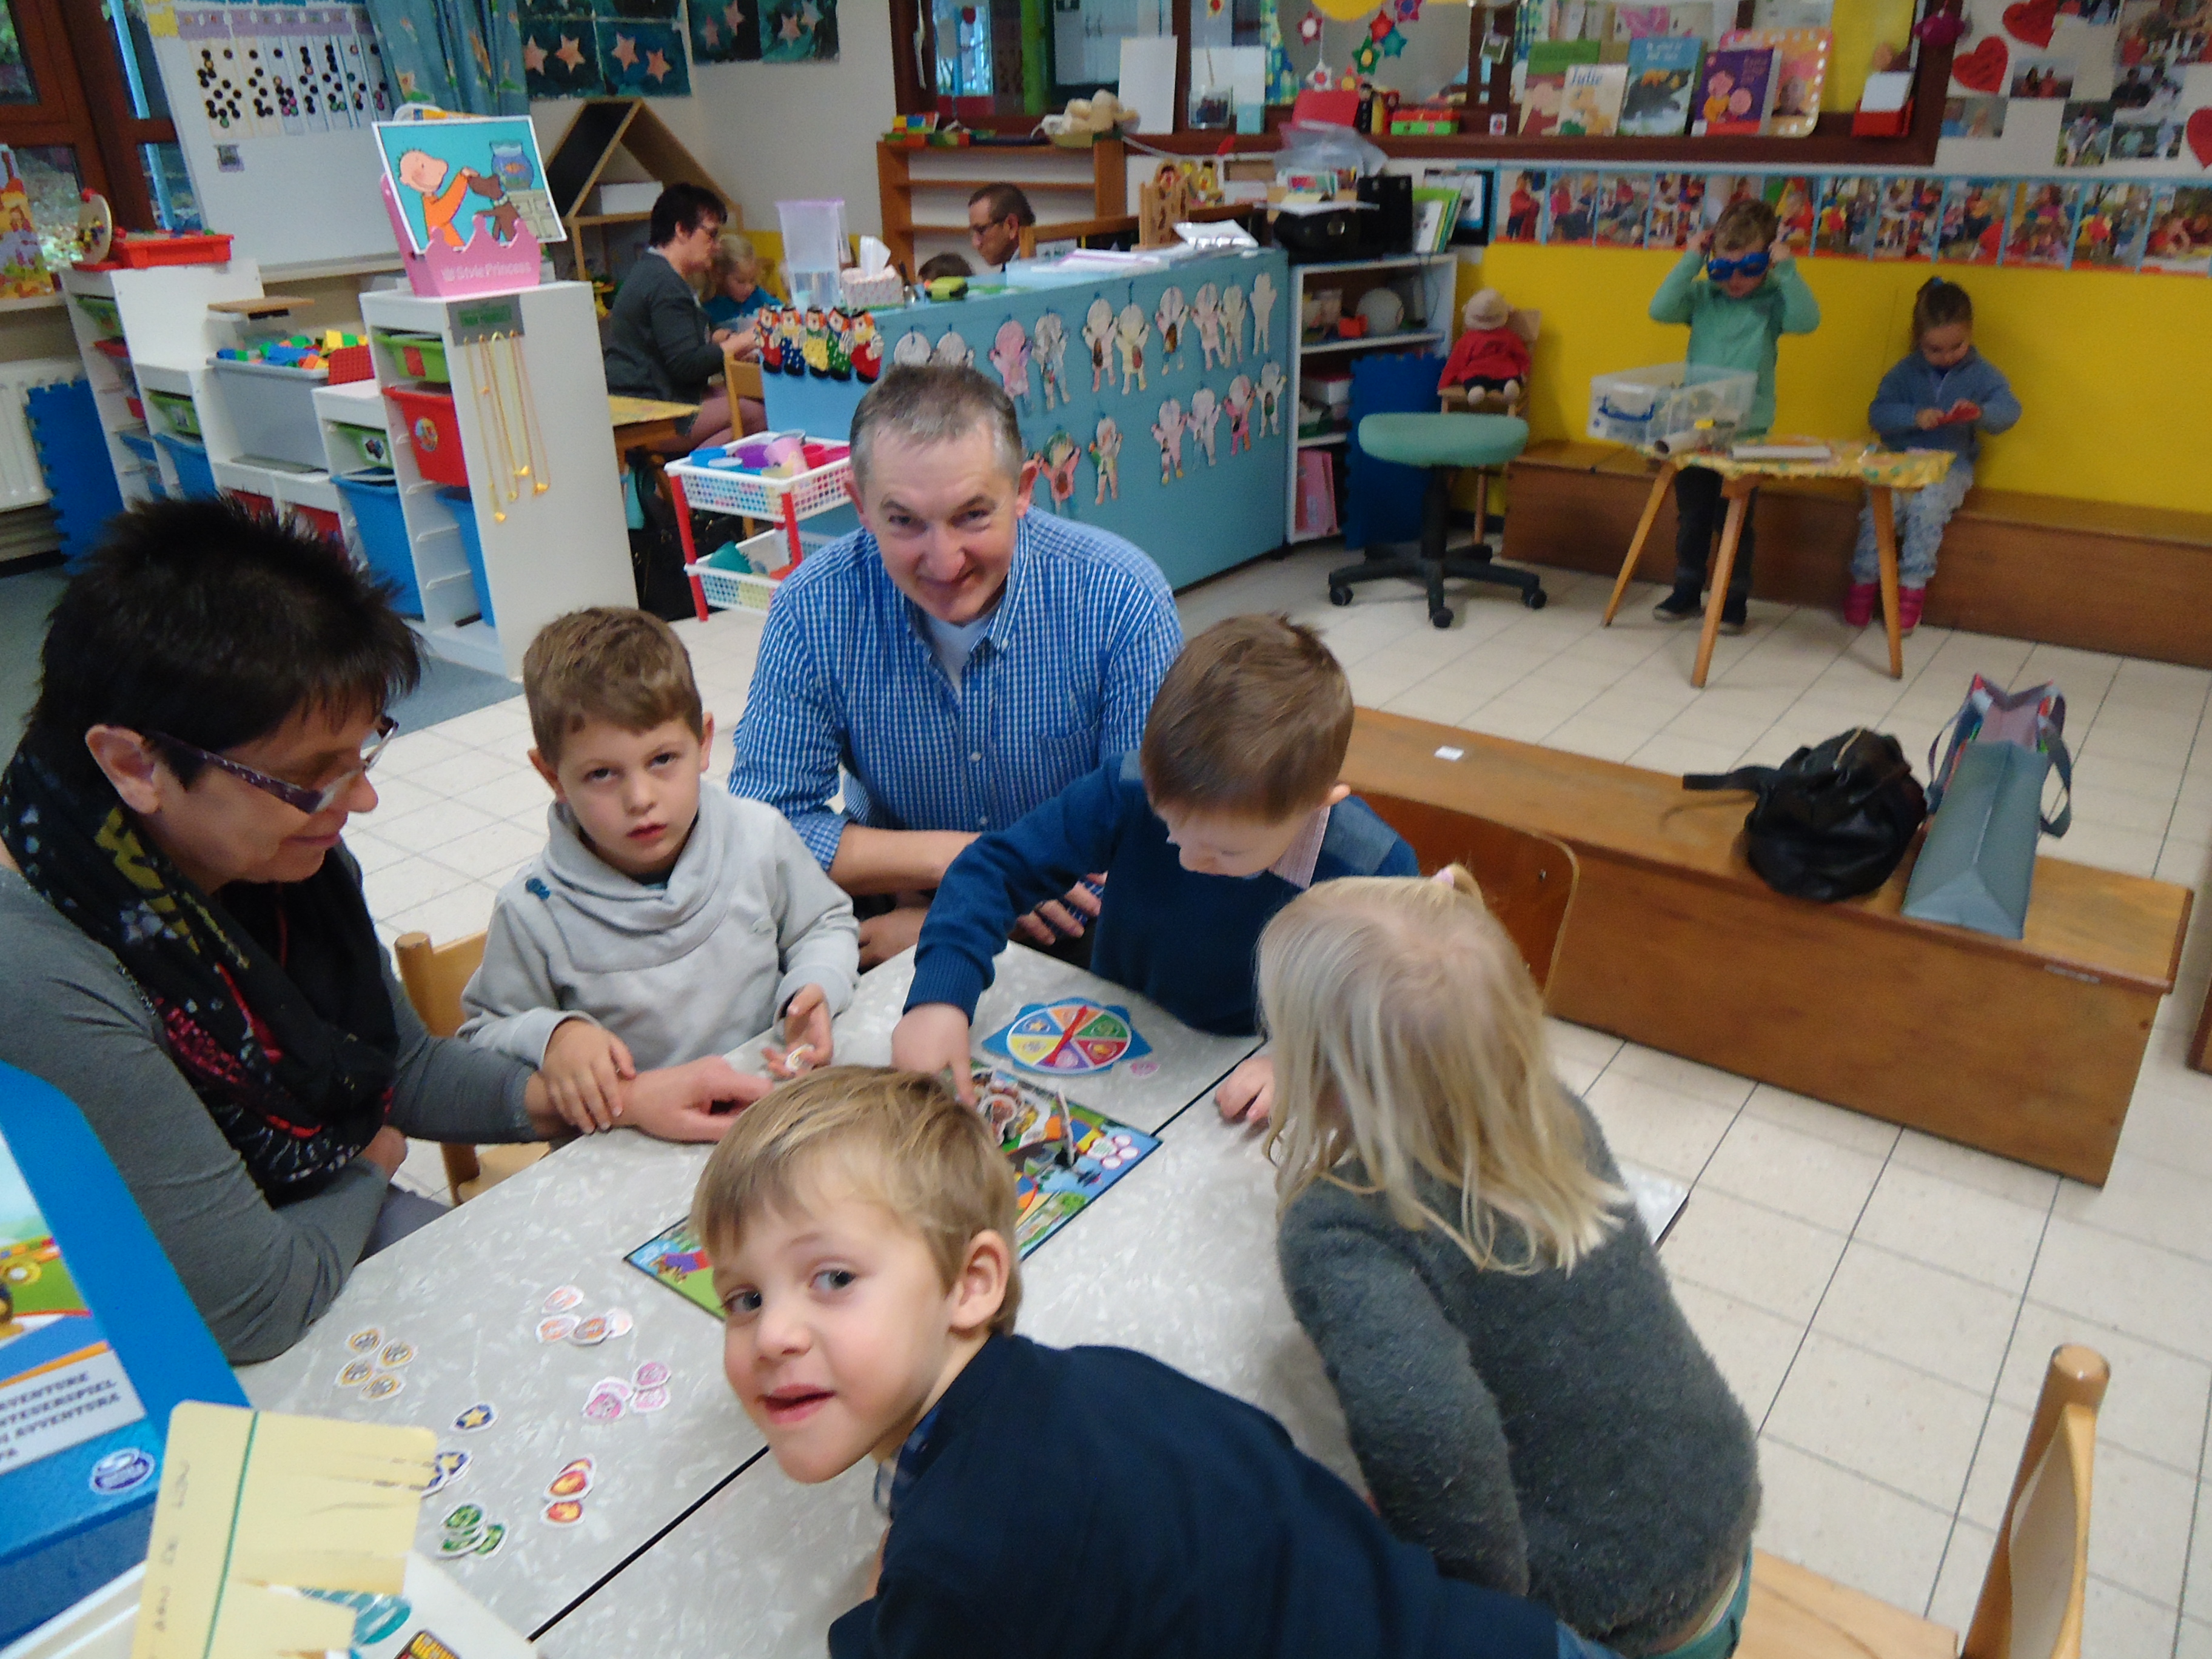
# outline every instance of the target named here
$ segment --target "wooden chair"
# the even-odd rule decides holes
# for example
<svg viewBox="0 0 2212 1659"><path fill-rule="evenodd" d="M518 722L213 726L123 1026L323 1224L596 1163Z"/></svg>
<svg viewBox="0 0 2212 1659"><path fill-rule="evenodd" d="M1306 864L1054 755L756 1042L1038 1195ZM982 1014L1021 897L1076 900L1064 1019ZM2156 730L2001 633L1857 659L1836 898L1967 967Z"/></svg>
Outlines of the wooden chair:
<svg viewBox="0 0 2212 1659"><path fill-rule="evenodd" d="M428 934L418 931L400 935L394 946L401 981L419 1018L433 1036L451 1038L464 1023L461 994L482 960L486 934L481 933L435 946ZM550 1148L542 1143L502 1146L483 1151L467 1144L449 1142L440 1145L453 1200L457 1205L541 1158Z"/></svg>
<svg viewBox="0 0 2212 1659"><path fill-rule="evenodd" d="M2107 1362L2091 1349L2069 1344L2053 1352L1975 1612L1962 1647L1955 1632L1761 1552L1756 1554L1751 1595L1737 1659L2081 1659L2095 1418L2110 1377Z"/></svg>
<svg viewBox="0 0 2212 1659"><path fill-rule="evenodd" d="M1575 854L1565 843L1543 834L1520 830L1492 820L1398 797L1363 791L1363 799L1413 847L1424 869L1433 871L1456 861L1474 875L1487 903L1519 949L1540 990L1546 988L1574 894L1578 872Z"/></svg>

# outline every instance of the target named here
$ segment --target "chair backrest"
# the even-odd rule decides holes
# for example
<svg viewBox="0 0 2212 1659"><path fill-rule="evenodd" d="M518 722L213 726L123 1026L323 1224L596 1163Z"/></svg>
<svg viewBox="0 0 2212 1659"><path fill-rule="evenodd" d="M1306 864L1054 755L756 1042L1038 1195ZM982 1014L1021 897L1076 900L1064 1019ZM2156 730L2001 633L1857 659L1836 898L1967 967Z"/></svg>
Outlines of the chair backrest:
<svg viewBox="0 0 2212 1659"><path fill-rule="evenodd" d="M724 355L726 391L730 398L750 398L757 400L764 399L763 372L757 362L740 360L729 347L726 346Z"/></svg>
<svg viewBox="0 0 2212 1659"><path fill-rule="evenodd" d="M1547 988L1578 877L1573 850L1555 838L1472 815L1401 798L1369 793L1361 797L1413 847L1424 869L1433 871L1456 861L1474 875L1487 903L1519 949L1540 990Z"/></svg>
<svg viewBox="0 0 2212 1659"><path fill-rule="evenodd" d="M413 932L400 936L394 946L401 981L417 1014L433 1036L453 1036L464 1021L460 994L483 959L486 936L483 932L434 946L427 933Z"/></svg>
<svg viewBox="0 0 2212 1659"><path fill-rule="evenodd" d="M1962 1659L2080 1659L2086 1589L2095 1419L2111 1376L2108 1363L2092 1349L2069 1344L2053 1352L1975 1613L1961 1648Z"/></svg>

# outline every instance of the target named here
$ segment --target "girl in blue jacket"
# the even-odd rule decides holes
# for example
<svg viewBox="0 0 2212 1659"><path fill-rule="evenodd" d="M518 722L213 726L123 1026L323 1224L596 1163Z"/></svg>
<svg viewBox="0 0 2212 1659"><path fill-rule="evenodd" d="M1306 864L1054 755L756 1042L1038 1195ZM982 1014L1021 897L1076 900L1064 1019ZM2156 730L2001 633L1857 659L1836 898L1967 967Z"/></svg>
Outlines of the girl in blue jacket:
<svg viewBox="0 0 2212 1659"><path fill-rule="evenodd" d="M1972 302L1965 289L1942 276L1933 276L1917 293L1912 316L1914 350L1884 375L1869 410L1869 422L1882 441L1893 449L1949 450L1955 457L1942 481L1899 497L1899 627L1911 633L1922 617L1925 587L1936 568L1936 552L1948 521L1973 483L1972 460L1978 452L1980 433L2003 433L2021 418L2021 408L2002 373L1974 350ZM1863 511L1843 617L1850 627L1869 623L1878 599L1878 557L1871 502Z"/></svg>

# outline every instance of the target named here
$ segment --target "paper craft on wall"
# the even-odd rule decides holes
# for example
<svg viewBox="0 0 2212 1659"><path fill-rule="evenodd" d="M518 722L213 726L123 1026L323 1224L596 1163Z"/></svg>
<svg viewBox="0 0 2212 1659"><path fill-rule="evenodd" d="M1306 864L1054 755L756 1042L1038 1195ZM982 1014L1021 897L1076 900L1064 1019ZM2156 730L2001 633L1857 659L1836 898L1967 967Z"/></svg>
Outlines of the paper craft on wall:
<svg viewBox="0 0 2212 1659"><path fill-rule="evenodd" d="M757 61L762 56L761 30L755 12L758 0L692 0L688 6L692 55L696 61L705 63Z"/></svg>
<svg viewBox="0 0 2212 1659"><path fill-rule="evenodd" d="M1216 464L1216 432L1220 412L1219 400L1210 388L1201 384L1191 394L1186 425L1209 466Z"/></svg>
<svg viewBox="0 0 2212 1659"><path fill-rule="evenodd" d="M1122 445L1121 434L1117 422L1109 416L1103 416L1097 423L1093 440L1087 448L1097 474L1097 487L1095 504L1103 505L1110 498L1118 501L1118 456Z"/></svg>
<svg viewBox="0 0 2212 1659"><path fill-rule="evenodd" d="M1191 321L1198 331L1204 368L1207 370L1226 366L1227 361L1223 340L1219 292L1216 285L1210 283L1199 287L1193 302Z"/></svg>
<svg viewBox="0 0 2212 1659"><path fill-rule="evenodd" d="M1280 435L1282 404L1286 386L1285 376L1279 364L1271 360L1262 367L1257 380L1258 402L1263 434Z"/></svg>
<svg viewBox="0 0 2212 1659"><path fill-rule="evenodd" d="M1075 486L1075 471L1083 452L1064 428L1053 432L1036 457L1041 467L1040 476L1046 482L1054 512L1072 516L1072 501Z"/></svg>
<svg viewBox="0 0 2212 1659"><path fill-rule="evenodd" d="M927 337L918 329L909 329L901 337L893 349L892 357L894 364L903 367L920 367L927 365L933 359L933 347Z"/></svg>
<svg viewBox="0 0 2212 1659"><path fill-rule="evenodd" d="M1238 374L1230 383L1225 401L1230 423L1229 454L1232 459L1242 451L1249 452L1252 447L1250 421L1255 398L1255 389L1249 377Z"/></svg>
<svg viewBox="0 0 2212 1659"><path fill-rule="evenodd" d="M973 366L974 350L957 331L948 328L937 343L933 354L932 362L942 366L966 368Z"/></svg>
<svg viewBox="0 0 2212 1659"><path fill-rule="evenodd" d="M1093 394L1098 394L1102 389L1115 329L1115 312L1110 301L1102 296L1094 299L1087 308L1082 337L1090 352L1093 374Z"/></svg>
<svg viewBox="0 0 2212 1659"><path fill-rule="evenodd" d="M689 64L685 38L678 21L672 16L652 21L625 17L596 20L595 35L604 82L609 94L616 95L678 97L690 95Z"/></svg>
<svg viewBox="0 0 2212 1659"><path fill-rule="evenodd" d="M1161 482L1163 485L1182 477L1182 449L1186 417L1179 399L1170 398L1161 403L1152 433L1160 450Z"/></svg>
<svg viewBox="0 0 2212 1659"><path fill-rule="evenodd" d="M365 9L357 6L255 7L210 5L178 8L173 13L176 38L185 44L200 113L214 134L225 140L294 136L366 126L391 114L392 104L373 27Z"/></svg>
<svg viewBox="0 0 2212 1659"><path fill-rule="evenodd" d="M690 95L690 46L678 0L623 0L619 6L588 0L522 0L519 17L526 89L532 99L556 99L604 95L672 97Z"/></svg>
<svg viewBox="0 0 2212 1659"><path fill-rule="evenodd" d="M1262 270L1254 280L1250 301L1254 349L1256 354L1264 356L1271 350L1272 317L1277 295L1271 274Z"/></svg>
<svg viewBox="0 0 2212 1659"><path fill-rule="evenodd" d="M1033 328L1032 357L1039 374L1045 410L1054 409L1055 401L1063 405L1071 401L1066 380L1065 360L1067 343L1065 324L1057 313L1048 310L1040 316Z"/></svg>
<svg viewBox="0 0 2212 1659"><path fill-rule="evenodd" d="M1146 390L1146 381L1144 348L1150 337L1151 328L1141 308L1132 302L1122 307L1116 322L1115 346L1119 359L1122 395L1128 396L1133 377L1138 392Z"/></svg>
<svg viewBox="0 0 2212 1659"><path fill-rule="evenodd" d="M998 368L1006 393L1026 413L1029 408L1030 349L1028 336L1019 322L1008 319L998 330L989 356L994 367Z"/></svg>
<svg viewBox="0 0 2212 1659"><path fill-rule="evenodd" d="M1170 285L1163 291L1154 318L1161 341L1159 359L1163 372L1172 367L1181 367L1182 331L1188 315L1187 303L1180 288Z"/></svg>
<svg viewBox="0 0 2212 1659"><path fill-rule="evenodd" d="M839 58L836 0L759 0L762 61L775 63L832 62Z"/></svg>

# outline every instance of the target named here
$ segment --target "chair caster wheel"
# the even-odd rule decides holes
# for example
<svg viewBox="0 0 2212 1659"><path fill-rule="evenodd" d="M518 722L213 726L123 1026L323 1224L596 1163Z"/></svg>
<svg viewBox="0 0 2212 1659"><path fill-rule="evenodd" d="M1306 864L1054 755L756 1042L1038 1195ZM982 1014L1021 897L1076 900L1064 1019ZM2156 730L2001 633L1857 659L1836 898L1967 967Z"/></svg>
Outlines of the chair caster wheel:
<svg viewBox="0 0 2212 1659"><path fill-rule="evenodd" d="M1350 605L1353 597L1352 589L1346 585L1332 585L1328 591L1331 604L1337 606L1346 606Z"/></svg>
<svg viewBox="0 0 2212 1659"><path fill-rule="evenodd" d="M1437 607L1430 611L1430 620L1433 627L1441 629L1449 629L1453 624L1453 612L1447 607Z"/></svg>
<svg viewBox="0 0 2212 1659"><path fill-rule="evenodd" d="M1547 602L1547 594L1540 587L1528 590L1522 594L1522 602L1525 607L1534 611L1539 611L1544 608Z"/></svg>

